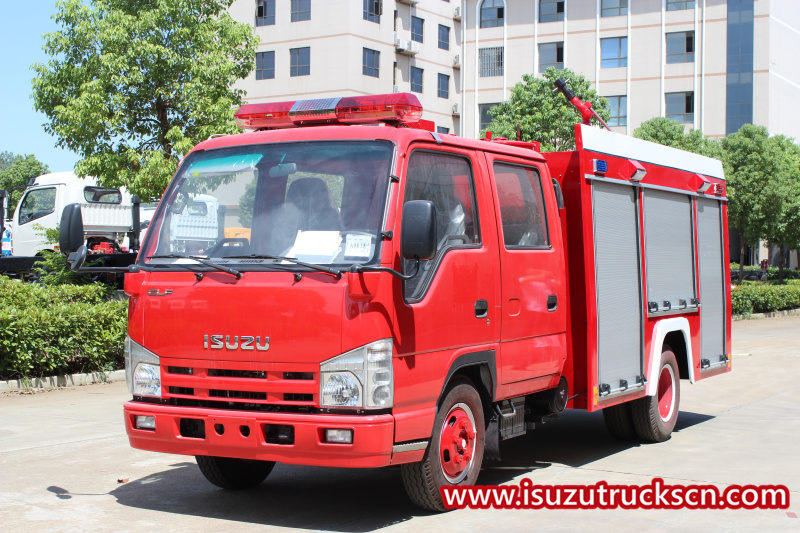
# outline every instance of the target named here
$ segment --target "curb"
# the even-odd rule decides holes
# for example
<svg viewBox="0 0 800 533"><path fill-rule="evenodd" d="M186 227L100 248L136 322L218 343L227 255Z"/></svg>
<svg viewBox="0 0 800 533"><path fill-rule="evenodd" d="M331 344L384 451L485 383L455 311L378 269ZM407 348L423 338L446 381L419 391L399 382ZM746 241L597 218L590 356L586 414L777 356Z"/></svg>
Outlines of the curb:
<svg viewBox="0 0 800 533"><path fill-rule="evenodd" d="M28 380L6 380L0 381L0 392L10 392L23 390L48 389L69 387L73 387L96 383L105 383L125 380L125 370L118 370L109 372L99 372L85 373L37 378L32 378Z"/></svg>
<svg viewBox="0 0 800 533"><path fill-rule="evenodd" d="M789 316L800 316L800 307L795 309L785 310L766 313L755 313L748 315L734 315L732 319L736 321L745 320L758 319L778 317Z"/></svg>

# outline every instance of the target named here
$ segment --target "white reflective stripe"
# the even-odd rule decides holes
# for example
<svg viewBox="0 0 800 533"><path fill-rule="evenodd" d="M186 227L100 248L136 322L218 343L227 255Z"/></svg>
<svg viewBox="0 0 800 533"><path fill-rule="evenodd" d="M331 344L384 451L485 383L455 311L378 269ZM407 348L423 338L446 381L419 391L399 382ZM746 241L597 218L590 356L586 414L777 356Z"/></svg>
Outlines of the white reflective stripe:
<svg viewBox="0 0 800 533"><path fill-rule="evenodd" d="M700 174L724 180L723 166L719 160L617 133L608 131L601 128L580 124L583 149L654 164Z"/></svg>
<svg viewBox="0 0 800 533"><path fill-rule="evenodd" d="M690 384L695 382L690 329L688 320L684 317L676 317L658 321L654 327L650 352L650 361L646 378L647 380L646 391L647 396L652 396L656 394L659 374L659 365L661 352L666 335L675 331L679 331L683 332L686 347L687 357L687 362ZM678 354L675 355L677 360Z"/></svg>

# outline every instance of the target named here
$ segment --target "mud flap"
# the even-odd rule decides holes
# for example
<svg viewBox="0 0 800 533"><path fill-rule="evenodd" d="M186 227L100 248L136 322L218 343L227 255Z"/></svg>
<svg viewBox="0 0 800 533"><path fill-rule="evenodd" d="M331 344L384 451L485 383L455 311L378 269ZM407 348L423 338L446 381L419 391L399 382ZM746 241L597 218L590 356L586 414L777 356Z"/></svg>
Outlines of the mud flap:
<svg viewBox="0 0 800 533"><path fill-rule="evenodd" d="M484 446L484 461L488 461L497 462L501 461L500 450L500 443L499 418L497 413L493 411L486 428L484 437L485 441Z"/></svg>

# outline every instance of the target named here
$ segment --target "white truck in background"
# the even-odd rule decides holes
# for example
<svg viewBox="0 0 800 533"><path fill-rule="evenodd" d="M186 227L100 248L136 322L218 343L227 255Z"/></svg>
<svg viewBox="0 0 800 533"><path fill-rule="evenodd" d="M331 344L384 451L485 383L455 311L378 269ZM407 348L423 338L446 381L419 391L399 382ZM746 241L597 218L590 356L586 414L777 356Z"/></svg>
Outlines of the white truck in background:
<svg viewBox="0 0 800 533"><path fill-rule="evenodd" d="M35 256L45 250L52 250L59 245L48 242L43 230L58 228L64 207L73 203L80 203L84 223L84 229L88 248L97 253L112 253L127 252L129 247L128 234L131 230L133 205L131 195L123 188L109 188L99 185L95 177L80 178L71 172L59 172L42 175L31 180L14 212L11 236L12 256ZM152 217L153 210L143 210L141 214Z"/></svg>

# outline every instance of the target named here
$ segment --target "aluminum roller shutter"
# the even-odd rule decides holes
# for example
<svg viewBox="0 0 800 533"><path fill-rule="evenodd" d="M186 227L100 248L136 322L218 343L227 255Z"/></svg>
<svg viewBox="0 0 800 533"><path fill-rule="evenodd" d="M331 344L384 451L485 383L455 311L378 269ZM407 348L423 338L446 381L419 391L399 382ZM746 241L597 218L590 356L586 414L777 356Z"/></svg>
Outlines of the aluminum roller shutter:
<svg viewBox="0 0 800 533"><path fill-rule="evenodd" d="M715 367L726 364L725 349L725 288L723 276L723 261L721 217L721 203L717 200L698 198L697 203L697 225L698 237L700 309L701 335L701 357L704 367Z"/></svg>
<svg viewBox="0 0 800 533"><path fill-rule="evenodd" d="M597 313L598 384L610 386L608 392L617 392L625 389L624 380L629 388L641 385L642 367L642 307L640 273L637 197L635 189L629 185L594 181L593 186L593 208Z"/></svg>
<svg viewBox="0 0 800 533"><path fill-rule="evenodd" d="M681 307L679 303L682 299L687 307L692 307L691 301L695 296L693 231L691 198L685 195L657 190L644 190L644 201L645 261L647 276L647 298L649 302L656 302L659 306L659 310L668 310L665 301L670 302L672 310Z"/></svg>

